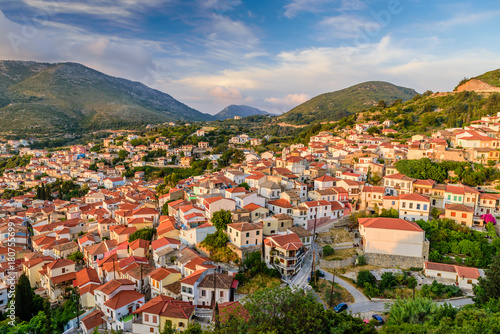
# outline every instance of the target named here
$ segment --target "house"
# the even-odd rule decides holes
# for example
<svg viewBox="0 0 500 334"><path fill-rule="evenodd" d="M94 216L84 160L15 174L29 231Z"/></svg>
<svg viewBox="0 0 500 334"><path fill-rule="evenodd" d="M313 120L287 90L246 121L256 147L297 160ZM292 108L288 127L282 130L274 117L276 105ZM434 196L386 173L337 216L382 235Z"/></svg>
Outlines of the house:
<svg viewBox="0 0 500 334"><path fill-rule="evenodd" d="M307 248L311 246L313 237L313 233L299 226L292 226L294 227L289 227L286 232L287 234L296 233L299 238L304 245Z"/></svg>
<svg viewBox="0 0 500 334"><path fill-rule="evenodd" d="M434 278L440 283L456 285L465 290L471 291L474 285L478 285L478 277L484 276L484 272L474 268L447 264L430 262L424 262L424 273L426 277Z"/></svg>
<svg viewBox="0 0 500 334"><path fill-rule="evenodd" d="M158 268L166 266L166 264L170 262L170 257L174 256L174 251L182 249L181 242L176 239L164 237L161 237L151 242L151 246L153 257L154 265Z"/></svg>
<svg viewBox="0 0 500 334"><path fill-rule="evenodd" d="M322 190L334 187L336 186L336 182L340 180L339 179L331 176L325 175L314 180L314 189L317 190Z"/></svg>
<svg viewBox="0 0 500 334"><path fill-rule="evenodd" d="M305 258L306 250L298 235L294 233L277 235L266 237L264 241L264 259L267 264L275 267L285 277L289 277L295 275L301 269L304 258Z"/></svg>
<svg viewBox="0 0 500 334"><path fill-rule="evenodd" d="M399 218L412 221L421 220L421 219L426 221L429 219L430 209L430 201L429 197L415 193L409 194L403 194L399 195Z"/></svg>
<svg viewBox="0 0 500 334"><path fill-rule="evenodd" d="M103 318L104 317L104 313L100 310L96 309L81 319L80 322L81 328L84 334L92 334L96 329L99 333L99 330L103 330L102 331L106 330L106 323Z"/></svg>
<svg viewBox="0 0 500 334"><path fill-rule="evenodd" d="M135 290L135 283L127 279L119 279L117 280L112 280L94 290L95 302L96 308L101 310L104 314L104 319L106 322L106 329L129 331L132 329L132 316L133 312L141 307L145 302L145 296Z"/></svg>
<svg viewBox="0 0 500 334"><path fill-rule="evenodd" d="M454 220L458 224L465 225L469 227L482 227L482 222L480 221L475 222L473 217L474 213L474 209L471 208L462 204L445 204L445 216L443 217Z"/></svg>
<svg viewBox="0 0 500 334"><path fill-rule="evenodd" d="M288 228L292 226L294 222L294 217L286 214L279 214L264 218L259 221L263 226L263 235L272 235L276 234L280 232L285 232Z"/></svg>
<svg viewBox="0 0 500 334"><path fill-rule="evenodd" d="M211 219L214 213L221 210L227 210L232 211L235 209L236 205L235 206L235 201L231 199L227 199L220 196L217 196L213 197L203 198L202 202L204 203L206 218Z"/></svg>
<svg viewBox="0 0 500 334"><path fill-rule="evenodd" d="M425 232L414 222L398 218L388 218L379 217L375 218L359 218L359 230L362 240L363 249L368 263L379 266L398 266L402 268L419 267L423 267L423 262L427 261L429 252L429 242L425 238Z"/></svg>
<svg viewBox="0 0 500 334"><path fill-rule="evenodd" d="M56 301L59 296L66 294L66 288L72 286L73 281L76 277L75 268L75 264L73 261L65 259L57 259L44 267L40 273L41 285L48 297L50 301Z"/></svg>
<svg viewBox="0 0 500 334"><path fill-rule="evenodd" d="M126 181L126 178L124 177L116 177L114 178L106 178L103 182L104 186L106 189L110 189L118 187L124 185Z"/></svg>
<svg viewBox="0 0 500 334"><path fill-rule="evenodd" d="M202 306L213 306L217 303L233 302L234 300L235 291L238 286L238 282L231 275L213 272L204 276L197 287L198 291L197 305Z"/></svg>
<svg viewBox="0 0 500 334"><path fill-rule="evenodd" d="M83 309L89 309L95 307L94 290L101 285L100 279L96 270L92 268L84 268L76 273L76 278L73 282L73 286L77 288L79 292L80 298L80 303Z"/></svg>
<svg viewBox="0 0 500 334"><path fill-rule="evenodd" d="M258 189L258 193L259 195L264 197L269 200L279 199L280 197L281 191L282 191L280 186L274 182L269 180L266 181L259 185Z"/></svg>
<svg viewBox="0 0 500 334"><path fill-rule="evenodd" d="M132 327L132 333L151 333L158 334L162 332L166 323L170 323L179 331L184 331L193 320L196 307L192 303L173 299L174 298L161 295L155 297L133 312L135 316Z"/></svg>
<svg viewBox="0 0 500 334"><path fill-rule="evenodd" d="M188 245L195 245L201 242L205 239L207 235L215 232L217 228L208 222L201 225L192 228L184 229L180 230L179 238L182 243Z"/></svg>
<svg viewBox="0 0 500 334"><path fill-rule="evenodd" d="M245 254L251 252L260 250L262 244L263 236L263 223L253 223L243 222L241 223L232 223L227 225L226 233L227 233L230 242L230 246L233 250L240 258L244 258Z"/></svg>
<svg viewBox="0 0 500 334"><path fill-rule="evenodd" d="M158 268L148 273L149 281L149 285L151 289L151 295L153 298L160 295L165 295L164 287L176 282L180 281L182 277L181 272L175 269L171 268Z"/></svg>
<svg viewBox="0 0 500 334"><path fill-rule="evenodd" d="M413 192L413 183L417 180L398 173L394 174L383 176L383 184L386 188L386 195L396 196L400 194L407 194Z"/></svg>

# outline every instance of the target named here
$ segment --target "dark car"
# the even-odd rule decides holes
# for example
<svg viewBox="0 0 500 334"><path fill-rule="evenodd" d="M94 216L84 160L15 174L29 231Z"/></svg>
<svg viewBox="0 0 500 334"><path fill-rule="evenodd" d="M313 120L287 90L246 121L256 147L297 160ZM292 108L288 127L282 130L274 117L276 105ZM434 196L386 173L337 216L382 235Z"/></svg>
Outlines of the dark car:
<svg viewBox="0 0 500 334"><path fill-rule="evenodd" d="M337 305L334 309L335 312L338 313L339 313L347 309L348 307L349 306L345 303L341 303Z"/></svg>
<svg viewBox="0 0 500 334"><path fill-rule="evenodd" d="M374 319L377 321L378 321L379 324L383 324L384 322L383 318L379 315L377 314L373 314L372 317Z"/></svg>

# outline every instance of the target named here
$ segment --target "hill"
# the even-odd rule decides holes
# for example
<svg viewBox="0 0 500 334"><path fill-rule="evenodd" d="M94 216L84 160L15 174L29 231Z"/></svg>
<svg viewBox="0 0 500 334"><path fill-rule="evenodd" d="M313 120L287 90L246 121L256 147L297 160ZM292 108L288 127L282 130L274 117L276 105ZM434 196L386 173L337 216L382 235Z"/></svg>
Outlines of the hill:
<svg viewBox="0 0 500 334"><path fill-rule="evenodd" d="M454 91L458 92L467 91L472 91L484 93L500 92L500 69L490 71L476 77L469 79L463 79L455 89Z"/></svg>
<svg viewBox="0 0 500 334"><path fill-rule="evenodd" d="M230 105L225 108L213 116L219 120L223 120L237 116L245 117L257 115L270 115L269 113L253 107L242 105Z"/></svg>
<svg viewBox="0 0 500 334"><path fill-rule="evenodd" d="M418 93L413 89L396 86L386 82L372 81L359 84L334 92L322 94L311 99L296 107L279 117L281 121L294 124L308 124L313 122L336 121L346 116L368 109L377 105L380 100L390 103L399 99L405 101L410 99Z"/></svg>
<svg viewBox="0 0 500 334"><path fill-rule="evenodd" d="M190 121L213 120L211 115L201 113L176 100L170 95L148 87L141 83L110 76L76 63L60 63L56 64L16 61L0 61L0 131L32 132L58 131L63 132L126 127L180 120Z"/></svg>

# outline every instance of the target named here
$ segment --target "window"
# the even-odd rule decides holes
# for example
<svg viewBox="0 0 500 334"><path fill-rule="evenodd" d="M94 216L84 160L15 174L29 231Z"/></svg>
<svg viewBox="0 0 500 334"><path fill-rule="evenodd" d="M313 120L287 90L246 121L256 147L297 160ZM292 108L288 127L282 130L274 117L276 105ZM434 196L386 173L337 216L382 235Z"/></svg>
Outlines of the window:
<svg viewBox="0 0 500 334"><path fill-rule="evenodd" d="M246 242L247 245L249 243L247 239Z"/></svg>
<svg viewBox="0 0 500 334"><path fill-rule="evenodd" d="M248 231L246 234L246 237L249 237L250 233Z"/></svg>
<svg viewBox="0 0 500 334"><path fill-rule="evenodd" d="M392 205L394 206L395 205L395 201L392 201Z"/></svg>
<svg viewBox="0 0 500 334"><path fill-rule="evenodd" d="M202 290L202 297L205 297L206 295L206 290Z"/></svg>
<svg viewBox="0 0 500 334"><path fill-rule="evenodd" d="M149 322L149 314L144 314L144 318L145 322Z"/></svg>
<svg viewBox="0 0 500 334"><path fill-rule="evenodd" d="M470 279L468 279L467 282L468 284L472 284L472 280Z"/></svg>
<svg viewBox="0 0 500 334"><path fill-rule="evenodd" d="M457 196L454 196L453 199L453 201L457 201Z"/></svg>
<svg viewBox="0 0 500 334"><path fill-rule="evenodd" d="M152 321L153 323L157 323L157 316L155 315L152 316Z"/></svg>
<svg viewBox="0 0 500 334"><path fill-rule="evenodd" d="M402 208L405 208L406 206L406 202L402 202Z"/></svg>
<svg viewBox="0 0 500 334"><path fill-rule="evenodd" d="M424 204L423 206L423 210L427 210L427 204Z"/></svg>
<svg viewBox="0 0 500 334"><path fill-rule="evenodd" d="M413 207L413 203L409 203L409 208L412 209Z"/></svg>
<svg viewBox="0 0 500 334"><path fill-rule="evenodd" d="M416 207L417 210L420 210L421 205L419 204L417 204Z"/></svg>
<svg viewBox="0 0 500 334"><path fill-rule="evenodd" d="M62 273L65 273L65 270L67 269L63 268L62 269Z"/></svg>
<svg viewBox="0 0 500 334"><path fill-rule="evenodd" d="M459 196L458 199L458 201L462 201L462 196Z"/></svg>
<svg viewBox="0 0 500 334"><path fill-rule="evenodd" d="M221 298L224 297L224 291L220 291L220 296Z"/></svg>
<svg viewBox="0 0 500 334"><path fill-rule="evenodd" d="M462 213L462 218L467 218L467 214L466 213Z"/></svg>
<svg viewBox="0 0 500 334"><path fill-rule="evenodd" d="M150 333L154 333L155 329L152 327L150 327Z"/></svg>
<svg viewBox="0 0 500 334"><path fill-rule="evenodd" d="M456 216L456 212L451 212L451 217L455 217Z"/></svg>
<svg viewBox="0 0 500 334"><path fill-rule="evenodd" d="M451 200L451 195L448 195L448 200Z"/></svg>
<svg viewBox="0 0 500 334"><path fill-rule="evenodd" d="M256 231L256 232L257 237L260 233L260 231Z"/></svg>
<svg viewBox="0 0 500 334"><path fill-rule="evenodd" d="M237 238L239 235L237 231L236 234Z"/></svg>

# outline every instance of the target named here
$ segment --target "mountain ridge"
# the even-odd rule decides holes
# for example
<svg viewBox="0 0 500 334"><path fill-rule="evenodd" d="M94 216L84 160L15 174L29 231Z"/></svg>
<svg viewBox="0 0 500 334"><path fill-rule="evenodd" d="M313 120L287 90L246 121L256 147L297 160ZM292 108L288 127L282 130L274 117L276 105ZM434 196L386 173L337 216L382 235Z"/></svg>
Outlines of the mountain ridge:
<svg viewBox="0 0 500 334"><path fill-rule="evenodd" d="M0 130L54 130L58 129L73 130L83 130L113 128L151 124L180 120L191 121L214 120L213 116L202 113L176 100L172 96L138 82L111 76L77 63L45 63L14 61L0 61ZM27 118L33 121L26 122Z"/></svg>
<svg viewBox="0 0 500 334"><path fill-rule="evenodd" d="M267 112L254 107L249 106L245 105L229 105L222 110L213 116L217 119L222 120L232 118L236 116L246 117L250 116L259 115L272 115Z"/></svg>

